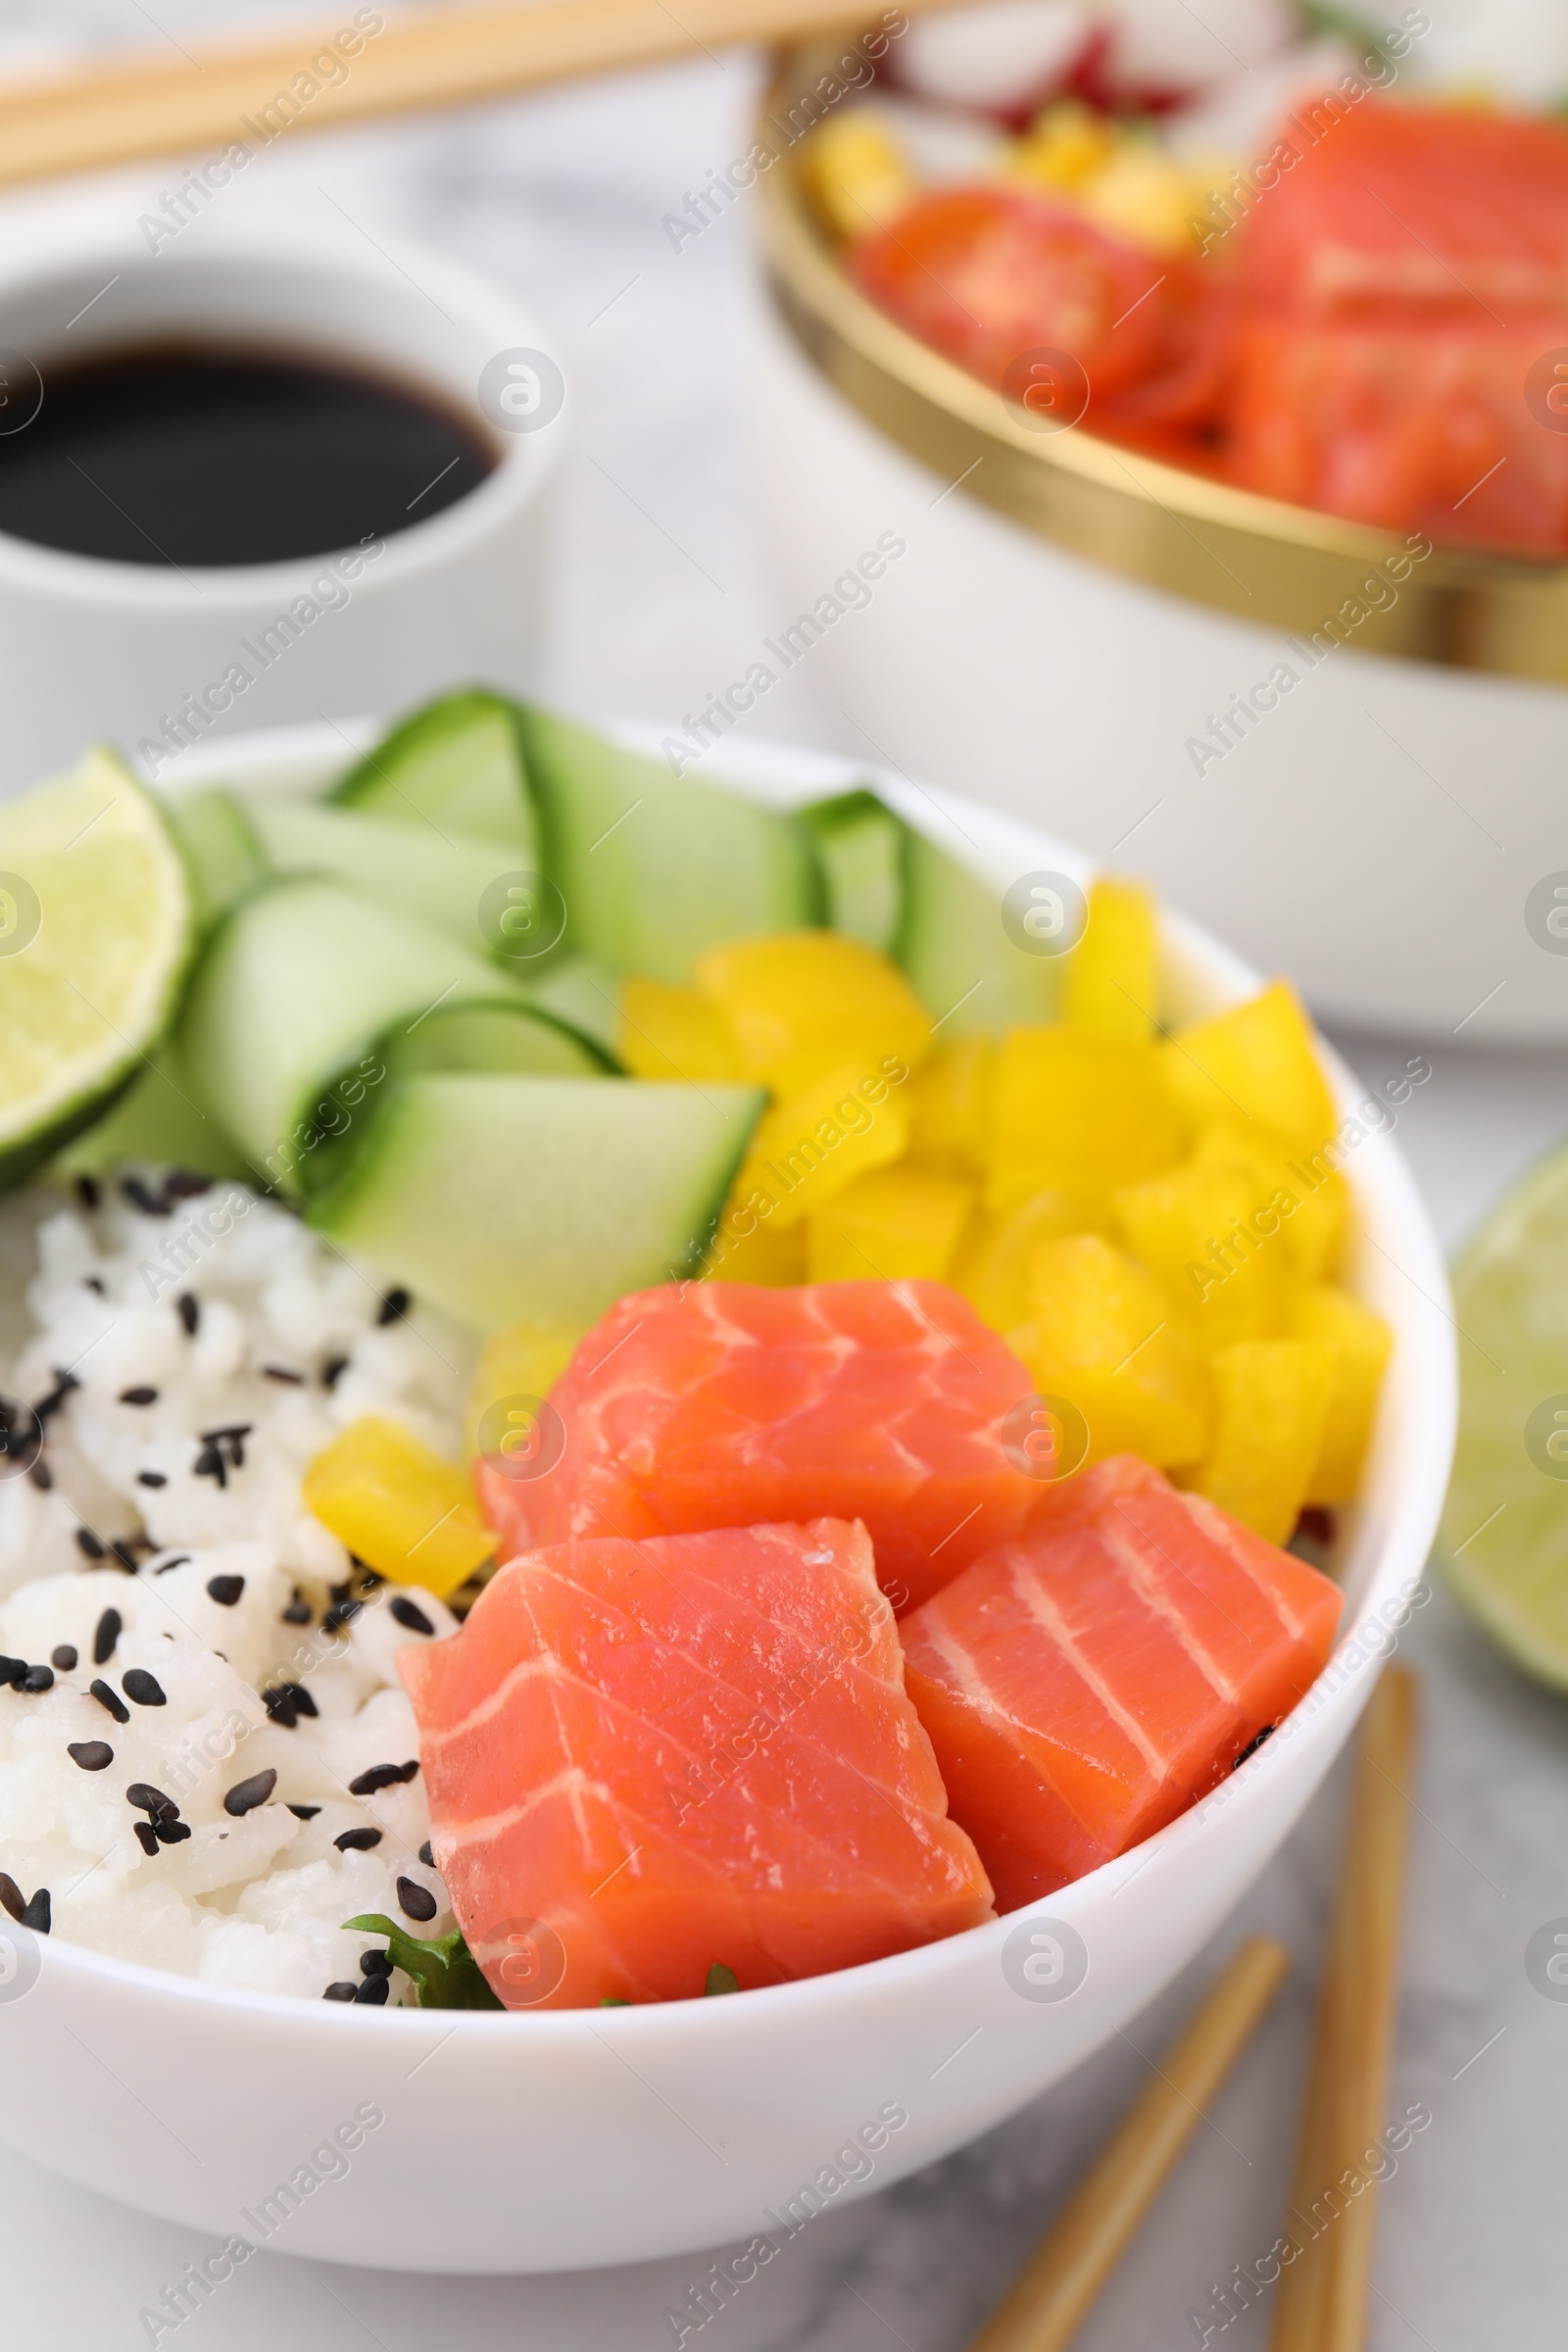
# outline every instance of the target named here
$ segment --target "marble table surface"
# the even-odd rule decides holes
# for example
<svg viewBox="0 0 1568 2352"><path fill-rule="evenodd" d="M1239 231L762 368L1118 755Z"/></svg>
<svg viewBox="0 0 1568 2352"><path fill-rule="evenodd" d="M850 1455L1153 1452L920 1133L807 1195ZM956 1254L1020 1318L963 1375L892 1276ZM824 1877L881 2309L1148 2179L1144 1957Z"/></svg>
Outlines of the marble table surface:
<svg viewBox="0 0 1568 2352"><path fill-rule="evenodd" d="M768 622L765 582L748 514L740 359L757 286L744 218L732 214L676 255L659 221L712 166L738 151L757 62L694 54L693 62L424 122L319 136L267 158L234 202L345 209L368 233L411 232L492 270L554 321L581 391L558 605L552 691L580 708L678 713L718 675L737 674ZM1424 1685L1425 1731L1393 2108L1419 2098L1433 2115L1384 2193L1370 2340L1377 2352L1555 2352L1564 2335L1561 2231L1568 2226L1568 2010L1532 1990L1522 1961L1532 1930L1568 1909L1568 1708L1526 1684L1484 1645L1439 1591L1402 1640ZM1207 1954L1123 2036L1014 2122L935 2169L821 2221L695 2342L734 2352L959 2352L1218 1963L1249 1929L1280 1935L1298 1955L1290 1984L1080 2337L1081 2352L1176 2352L1200 2340L1190 2317L1230 2269L1268 2248L1283 2206L1343 1797L1338 1775ZM263 2255L179 2335L197 2352L657 2352L693 2265L681 2260L590 2276L465 2280L349 2270ZM202 2246L194 2236L75 2189L0 2152L0 2336L29 2352L126 2352L148 2340L136 2315ZM1446 1241L1454 1241L1516 1168L1568 1126L1568 1054L1467 1053L1450 1043L1403 1036L1340 1041L1366 1077L1379 1078L1418 1046L1432 1052L1436 1074L1403 1114L1401 1138ZM74 45L189 42L217 24L300 22L300 0L241 8L229 0L0 0L0 73ZM783 679L766 710L769 732L843 750L841 714L811 703L808 680ZM1267 2312L1255 2309L1210 2342L1254 2352L1266 2342ZM0 205L0 233L24 233L23 207ZM156 179L122 174L128 202Z"/></svg>

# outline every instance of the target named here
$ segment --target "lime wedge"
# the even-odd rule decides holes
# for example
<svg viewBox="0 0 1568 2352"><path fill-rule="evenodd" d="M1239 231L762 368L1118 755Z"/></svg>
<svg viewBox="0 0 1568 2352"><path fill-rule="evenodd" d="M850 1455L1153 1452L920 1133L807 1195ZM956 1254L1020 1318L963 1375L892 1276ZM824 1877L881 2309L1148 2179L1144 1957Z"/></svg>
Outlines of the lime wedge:
<svg viewBox="0 0 1568 2352"><path fill-rule="evenodd" d="M140 1068L172 1015L192 944L192 901L184 862L152 798L113 754L95 750L74 771L0 808L0 1184L14 1183L92 1120Z"/></svg>
<svg viewBox="0 0 1568 2352"><path fill-rule="evenodd" d="M1439 1537L1439 1554L1455 1592L1492 1636L1530 1675L1568 1690L1568 1149L1559 1149L1530 1170L1466 1247L1454 1268L1455 1312L1462 1338L1460 1417L1455 1462Z"/></svg>

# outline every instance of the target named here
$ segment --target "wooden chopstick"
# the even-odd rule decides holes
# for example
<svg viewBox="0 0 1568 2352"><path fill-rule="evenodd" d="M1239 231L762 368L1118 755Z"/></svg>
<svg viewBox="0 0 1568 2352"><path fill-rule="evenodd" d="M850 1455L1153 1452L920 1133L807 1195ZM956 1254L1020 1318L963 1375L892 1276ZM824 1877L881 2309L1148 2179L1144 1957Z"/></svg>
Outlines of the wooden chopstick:
<svg viewBox="0 0 1568 2352"><path fill-rule="evenodd" d="M1366 2162L1383 2130L1396 2011L1400 1935L1417 1715L1416 1684L1405 1669L1390 1666L1368 1704L1353 1787L1335 1912L1319 1999L1318 2019L1285 2235L1301 2249L1280 2276L1270 2352L1359 2352L1364 2342L1376 2222L1377 2178ZM1347 2171L1363 2185L1347 2193Z"/></svg>
<svg viewBox="0 0 1568 2352"><path fill-rule="evenodd" d="M1059 2352L1068 2344L1170 2172L1206 2107L1264 2013L1289 1966L1289 1953L1273 1938L1255 1937L1245 1942L1162 2060L1155 2078L1133 2106L994 2315L973 2341L972 2352Z"/></svg>
<svg viewBox="0 0 1568 2352"><path fill-rule="evenodd" d="M878 16L877 0L680 0L676 10L658 0L541 0L541 5L445 8L388 22L349 58L338 58L318 77L310 70L349 12L286 40L216 49L174 63L141 52L93 61L86 69L12 84L0 92L0 185L165 155L220 152L230 141L244 141L256 153L273 120L279 136L391 114L497 97L577 75L843 27L848 41ZM955 0L898 0L886 22L907 17ZM320 82L317 91L301 96L299 79Z"/></svg>

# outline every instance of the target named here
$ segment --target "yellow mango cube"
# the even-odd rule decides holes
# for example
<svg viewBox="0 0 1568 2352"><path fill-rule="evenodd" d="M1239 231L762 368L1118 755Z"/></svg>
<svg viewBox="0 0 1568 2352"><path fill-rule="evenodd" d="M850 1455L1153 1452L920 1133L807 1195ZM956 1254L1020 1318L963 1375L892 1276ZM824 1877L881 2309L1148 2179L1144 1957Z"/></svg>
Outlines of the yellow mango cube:
<svg viewBox="0 0 1568 2352"><path fill-rule="evenodd" d="M1118 127L1078 100L1064 99L1044 110L1025 134L1006 149L1002 160L1002 176L1015 183L1062 193L1076 190L1102 170L1117 149Z"/></svg>
<svg viewBox="0 0 1568 2352"><path fill-rule="evenodd" d="M1026 1321L1031 1311L1030 1271L1034 1251L1041 1243L1094 1229L1078 1197L1048 1188L1034 1191L1001 1216L976 1215L964 1233L946 1278L968 1298L984 1321L1002 1334Z"/></svg>
<svg viewBox="0 0 1568 2352"><path fill-rule="evenodd" d="M1331 1350L1315 1341L1296 1338L1240 1342L1210 1358L1214 1409L1213 1442L1200 1465L1181 1482L1275 1544L1287 1544L1304 1502L1321 1448L1333 1381Z"/></svg>
<svg viewBox="0 0 1568 2352"><path fill-rule="evenodd" d="M707 1281L751 1283L765 1287L793 1287L807 1281L807 1227L803 1222L781 1229L770 1216L761 1216L737 1196L731 1196L700 1277Z"/></svg>
<svg viewBox="0 0 1568 2352"><path fill-rule="evenodd" d="M1293 1336L1324 1348L1330 1358L1332 1377L1327 1412L1318 1455L1309 1475L1304 1501L1329 1505L1350 1500L1358 1492L1367 1449L1373 1432L1381 1388L1394 1341L1386 1323L1358 1299L1340 1290L1319 1286L1301 1289L1294 1297L1289 1328Z"/></svg>
<svg viewBox="0 0 1568 2352"><path fill-rule="evenodd" d="M1137 1186L1119 1189L1111 1198L1121 1240L1158 1279L1194 1340L1205 1353L1239 1340L1266 1337L1282 1329L1289 1265L1279 1240L1282 1224L1278 1209L1258 1205L1255 1183L1243 1168L1232 1165L1209 1166L1191 1163Z"/></svg>
<svg viewBox="0 0 1568 2352"><path fill-rule="evenodd" d="M807 1221L808 1278L811 1283L876 1279L944 1279L975 1201L975 1187L958 1178L902 1163L860 1176Z"/></svg>
<svg viewBox="0 0 1568 2352"><path fill-rule="evenodd" d="M714 1004L697 989L634 974L622 980L617 1004L615 1053L633 1077L668 1082L738 1081L744 1078L739 1050Z"/></svg>
<svg viewBox="0 0 1568 2352"><path fill-rule="evenodd" d="M1160 1467L1198 1460L1209 1441L1206 1385L1202 1367L1155 1281L1101 1235L1084 1234L1037 1244L1030 1267L1031 1318L1008 1337L1046 1397L1061 1398L1078 1410L1087 1425L1089 1462L1128 1450Z"/></svg>
<svg viewBox="0 0 1568 2352"><path fill-rule="evenodd" d="M994 1181L1093 1194L1157 1174L1181 1156L1182 1134L1163 1080L1159 1050L1155 1046L1083 1036L1063 1026L1012 1028L1000 1043L991 1090L990 1167Z"/></svg>
<svg viewBox="0 0 1568 2352"><path fill-rule="evenodd" d="M768 935L737 941L706 953L696 963L696 983L737 1041L744 1076L785 1097L851 1063L869 1069L890 1055L915 1069L930 1052L931 1021L901 970L880 951L853 938L820 930Z"/></svg>
<svg viewBox="0 0 1568 2352"><path fill-rule="evenodd" d="M515 1396L546 1398L584 1334L579 1327L549 1323L520 1322L494 1330L485 1338L469 1391L465 1416L463 1444L464 1459L470 1461L482 1450L480 1424L497 1403Z"/></svg>
<svg viewBox="0 0 1568 2352"><path fill-rule="evenodd" d="M735 1204L780 1231L788 1231L862 1176L905 1156L908 1138L907 1063L890 1054L874 1070L856 1063L833 1070L769 1107L759 1126L732 1194Z"/></svg>
<svg viewBox="0 0 1568 2352"><path fill-rule="evenodd" d="M1279 1215L1279 1238L1291 1273L1301 1282L1316 1283L1331 1277L1341 1262L1349 1207L1349 1185L1321 1156L1315 1166L1307 1153L1294 1158L1285 1141L1230 1119L1205 1128L1196 1144L1193 1160L1200 1165L1243 1167L1253 1187L1254 1212L1273 1208Z"/></svg>
<svg viewBox="0 0 1568 2352"><path fill-rule="evenodd" d="M1062 1016L1068 1028L1087 1037L1147 1044L1154 1032L1158 986L1156 914L1151 895L1135 884L1106 876L1097 879L1087 892L1088 921L1084 935L1066 961Z"/></svg>
<svg viewBox="0 0 1568 2352"><path fill-rule="evenodd" d="M910 1160L918 1165L956 1175L978 1177L985 1174L990 1079L994 1055L993 1040L978 1030L937 1045L911 1085Z"/></svg>
<svg viewBox="0 0 1568 2352"><path fill-rule="evenodd" d="M1277 979L1253 999L1178 1031L1163 1047L1167 1081L1191 1135L1218 1119L1227 1118L1270 1128L1295 1148L1318 1146L1336 1133L1337 1118L1332 1095L1318 1060L1311 1025L1292 987Z"/></svg>
<svg viewBox="0 0 1568 2352"><path fill-rule="evenodd" d="M916 182L903 151L884 122L861 107L832 116L812 133L803 156L804 174L810 198L831 230L847 240L858 239L890 220L909 203L916 192Z"/></svg>
<svg viewBox="0 0 1568 2352"><path fill-rule="evenodd" d="M440 1597L460 1588L494 1552L495 1540L480 1515L466 1471L442 1458L399 1423L368 1414L354 1422L310 1462L301 1487L307 1508L357 1557L392 1582L418 1586Z"/></svg>

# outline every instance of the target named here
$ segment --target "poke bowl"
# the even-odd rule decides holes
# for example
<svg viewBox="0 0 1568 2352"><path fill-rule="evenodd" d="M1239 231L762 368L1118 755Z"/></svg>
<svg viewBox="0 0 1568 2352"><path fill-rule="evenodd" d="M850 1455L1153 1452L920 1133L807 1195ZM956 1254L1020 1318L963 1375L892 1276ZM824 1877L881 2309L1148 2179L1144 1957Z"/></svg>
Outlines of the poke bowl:
<svg viewBox="0 0 1568 2352"><path fill-rule="evenodd" d="M1048 1874L1045 1893L954 1913L874 1958L845 1961L828 1894L801 1915L830 1956L766 1982L731 1945L691 1947L713 1966L664 1997L582 1955L562 1911L563 1954L533 1890L496 1949L464 1918L497 2003L451 1936L463 1819L486 1812L485 1760L411 1719L395 1657L412 1646L409 1691L436 1654L472 1659L515 1561L472 1597L471 1504L448 1488L479 1329L532 1307L535 1355L490 1365L507 1436L469 1439L519 1511L587 1440L571 1384L598 1377L606 1347L544 1364L532 1266L549 1220L532 1195L519 1254L474 1252L485 1188L388 1236L357 1179L353 1230L290 1188L291 1163L241 1138L275 1050L316 1008L252 995L243 1056L221 1025L266 928L293 907L279 972L319 970L334 853L314 802L344 791L345 740L335 725L235 739L190 754L162 807L202 888L227 899L197 960L139 1011L158 1065L95 1122L68 1106L52 1157L3 1205L9 1398L0 1513L0 1636L53 1665L2 1660L0 2057L6 2143L74 2180L213 2235L190 2309L260 2248L395 2269L505 2273L612 2265L732 2242L731 2286L755 2276L814 2214L917 2171L1018 2110L1126 2024L1200 1948L1290 1831L1346 1740L1417 1592L1446 1481L1455 1405L1442 1254L1389 1131L1419 1067L1370 1095L1321 1047L1348 1219L1335 1294L1393 1340L1363 1464L1336 1502L1246 1555L1311 1584L1322 1631L1312 1661L1257 1735L1230 1719L1218 1768L1108 1860ZM1113 897L1082 852L975 803L815 754L727 741L699 789L798 831L822 808L904 829L906 876L935 848L965 876L926 954L948 975L962 907L986 916L959 949L993 973L1009 891L1035 923L1006 930L1008 984L1060 1012L1061 964L1033 951L1063 908L1114 932ZM1165 909L1154 942L1158 1031L1185 1033L1259 997L1259 975L1204 929ZM343 1465L368 1429L436 1483L393 1571ZM583 754L581 853L597 855L609 775L657 793L676 765L661 729L560 730ZM723 1281L638 1288L640 1247L613 1346L647 1378L638 1322L727 1296ZM354 728L350 803L373 804L421 722ZM883 923L864 859L837 858L832 827L817 833L834 919ZM503 864L499 955L551 914L548 890ZM861 1578L900 1708L899 1636L929 1609ZM1072 1411L1046 1397L1048 1479L1073 1490ZM187 1167L163 1172L145 1122L153 1090L158 1120L184 1120ZM853 1533L828 1514L806 1527L798 1568L826 1562ZM581 1043L593 1007L565 982L544 1023ZM226 1838L256 1837L245 1869L177 1877ZM559 829L544 844L569 904L592 888ZM293 1131L297 1152L359 1148L336 1115ZM898 1290L925 1317L969 1312L956 1293L910 1279ZM338 965L337 1000L376 961L368 927ZM665 1582L700 1536L642 1541ZM83 770L105 819L138 788ZM572 1181L592 1211L593 1159L617 1156L599 1129ZM172 1739L241 1715L191 1763ZM738 921L746 869L733 832L720 845ZM711 1824L747 1777L744 1763L701 1797ZM295 873L260 881L244 863L260 841ZM186 992L174 1046L156 1044L172 984ZM188 1118L222 1098L224 1137L194 1135ZM902 1753L935 1776L921 1733L903 1715ZM646 821L626 870L654 871L659 846ZM638 918L606 885L602 936ZM377 849L369 897L406 886ZM934 1776L924 1820L956 1841ZM469 696L476 745L503 706ZM972 1318L960 1348L1006 1349ZM448 1030L471 1063L490 1032ZM654 1144L636 1144L646 1192L657 1191ZM427 894L443 854L418 834ZM1033 1364L1008 1394L1039 1408ZM781 896L766 928L812 903ZM654 1945L685 1933L675 1904Z"/></svg>
<svg viewBox="0 0 1568 2352"><path fill-rule="evenodd" d="M1250 187L1250 165L1308 115L1314 58L1328 80L1382 54L1336 31L1300 55L1248 57L1223 97L1200 95L1188 112L1216 121L1211 183L1180 145L1182 111L1086 113L1071 79L1006 118L910 89L905 53L940 24L955 58L965 20L976 49L1021 48L1051 15L1104 26L1158 18L1200 45L1210 39L1188 10L1011 3L850 44L816 41L780 53L746 166L767 287L754 325L754 496L766 533L782 646L804 633L823 702L847 712L862 748L957 790L984 774L984 797L1106 855L1134 830L1140 869L1255 958L1281 961L1324 1016L1355 1027L1465 1027L1465 1037L1561 1037L1568 1014L1552 964L1525 921L1528 891L1554 867L1550 785L1568 729L1562 650L1567 574L1554 524L1533 545L1482 524L1463 489L1389 520L1330 489L1313 505L1263 465L1227 474L1201 435L1165 433L1090 397L1098 371L1187 268L1226 273L1250 237L1283 278L1282 211L1337 153L1364 179L1361 141L1376 113L1404 120L1409 79L1429 43L1408 40L1389 95L1345 102L1327 133L1295 133L1302 168ZM1051 141L1067 142L1088 123L1128 189L1165 137L1191 183L1184 221L1115 239L1125 315L1080 363L1073 333L1048 329L1050 302L1022 299L976 323L955 215L972 198L1065 216L1080 196L1026 176ZM1469 305L1489 337L1522 336L1475 476L1521 474L1532 451L1560 456L1555 416L1529 407L1528 364L1552 364L1552 309ZM891 525L910 549L873 599L832 599L847 562ZM1250 404L1278 445L1304 443L1284 379ZM854 148L858 122L905 152L893 194ZM1426 244L1397 169L1378 186ZM1287 20L1295 11L1246 7L1226 20L1233 59L1239 22ZM1382 491L1400 471L1391 446L1367 466ZM1251 85L1247 128L1219 118ZM1006 320L1014 316L1015 372L1001 369ZM1339 415L1326 379L1310 405Z"/></svg>

